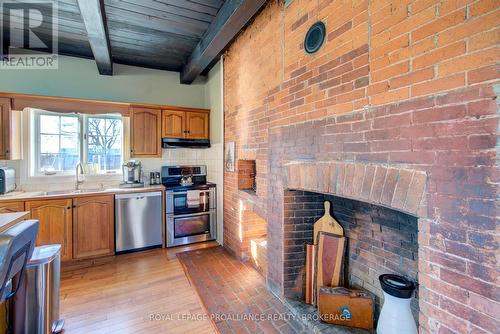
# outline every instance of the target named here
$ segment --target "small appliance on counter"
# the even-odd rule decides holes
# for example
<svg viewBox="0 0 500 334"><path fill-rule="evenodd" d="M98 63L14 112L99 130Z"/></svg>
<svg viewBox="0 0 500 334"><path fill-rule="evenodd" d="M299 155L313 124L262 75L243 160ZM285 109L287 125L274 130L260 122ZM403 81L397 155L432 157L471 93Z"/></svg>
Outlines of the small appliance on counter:
<svg viewBox="0 0 500 334"><path fill-rule="evenodd" d="M162 184L166 187L166 243L167 247L171 247L216 239L217 226L216 221L217 198L215 184L207 182L207 171L206 166L201 165L199 166L163 166L161 173Z"/></svg>
<svg viewBox="0 0 500 334"><path fill-rule="evenodd" d="M9 192L14 191L16 187L15 180L15 169L8 167L0 167L0 195L2 195Z"/></svg>
<svg viewBox="0 0 500 334"><path fill-rule="evenodd" d="M123 167L123 182L120 186L125 188L129 188L144 187L143 176L142 165L140 161L136 160L129 160L123 164L122 169Z"/></svg>

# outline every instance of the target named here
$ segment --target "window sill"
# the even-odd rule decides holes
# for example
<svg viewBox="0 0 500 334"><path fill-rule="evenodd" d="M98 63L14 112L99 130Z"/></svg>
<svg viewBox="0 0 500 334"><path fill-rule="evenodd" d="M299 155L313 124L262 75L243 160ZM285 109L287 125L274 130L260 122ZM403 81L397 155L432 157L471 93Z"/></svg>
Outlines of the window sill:
<svg viewBox="0 0 500 334"><path fill-rule="evenodd" d="M62 174L46 175L41 174L37 175L28 176L28 180L33 181L51 181L56 180L61 182L68 181L73 181L77 178L75 174ZM122 174L97 174L91 175L85 174L85 180L98 181L122 179Z"/></svg>

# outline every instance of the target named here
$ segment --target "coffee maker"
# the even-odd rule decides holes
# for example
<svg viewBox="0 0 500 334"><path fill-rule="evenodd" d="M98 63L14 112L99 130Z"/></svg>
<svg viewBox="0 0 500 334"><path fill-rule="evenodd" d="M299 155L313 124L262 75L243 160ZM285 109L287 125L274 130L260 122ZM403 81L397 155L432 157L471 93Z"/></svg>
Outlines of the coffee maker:
<svg viewBox="0 0 500 334"><path fill-rule="evenodd" d="M123 167L123 183L120 185L123 187L144 187L143 176L142 165L140 161L136 160L129 160L123 164L122 169Z"/></svg>

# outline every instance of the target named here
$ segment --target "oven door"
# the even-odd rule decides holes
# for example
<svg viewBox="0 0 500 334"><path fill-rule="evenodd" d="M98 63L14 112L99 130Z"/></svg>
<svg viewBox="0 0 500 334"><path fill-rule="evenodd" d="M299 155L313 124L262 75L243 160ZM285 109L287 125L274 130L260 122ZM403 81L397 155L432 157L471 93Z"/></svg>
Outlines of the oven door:
<svg viewBox="0 0 500 334"><path fill-rule="evenodd" d="M215 225L216 219L215 209L208 212L194 214L178 215L167 214L166 220L167 242L167 247L171 247L204 241L213 240L216 238L216 229Z"/></svg>
<svg viewBox="0 0 500 334"><path fill-rule="evenodd" d="M166 196L166 210L167 214L172 214L176 216L182 215L202 213L206 213L215 208L215 187L207 190L192 190L176 192L171 192L167 191Z"/></svg>

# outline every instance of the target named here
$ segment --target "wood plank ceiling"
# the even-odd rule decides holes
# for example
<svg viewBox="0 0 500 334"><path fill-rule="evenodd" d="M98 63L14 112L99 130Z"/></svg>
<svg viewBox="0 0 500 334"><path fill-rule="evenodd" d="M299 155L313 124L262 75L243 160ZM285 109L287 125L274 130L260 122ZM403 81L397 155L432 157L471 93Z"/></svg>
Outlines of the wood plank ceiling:
<svg viewBox="0 0 500 334"><path fill-rule="evenodd" d="M187 62L189 57L216 16L225 0L104 0L104 6L112 58L112 62L123 64L180 72ZM94 58L77 0L52 0L58 7L58 28L59 54L87 58ZM44 13L45 16L50 14L49 5Z"/></svg>
<svg viewBox="0 0 500 334"><path fill-rule="evenodd" d="M50 3L54 4L58 11L57 19L58 25L58 54L95 59L100 74L113 75L113 63L180 72L180 83L191 84L198 75L207 73L224 50L239 32L265 4L267 0L46 0L38 3L44 17L52 15ZM43 40L51 35L51 30L37 28L37 35ZM10 21L16 21L22 27L23 19L16 13L10 12ZM2 20L4 29L7 20Z"/></svg>

